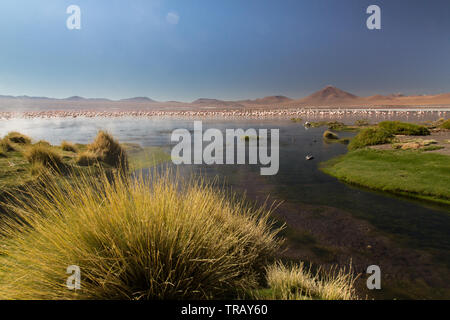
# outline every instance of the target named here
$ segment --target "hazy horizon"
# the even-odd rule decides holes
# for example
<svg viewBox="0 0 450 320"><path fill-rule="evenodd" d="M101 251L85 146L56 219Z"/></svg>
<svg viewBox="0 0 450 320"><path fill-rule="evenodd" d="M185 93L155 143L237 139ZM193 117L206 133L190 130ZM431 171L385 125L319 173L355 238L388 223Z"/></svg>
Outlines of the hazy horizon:
<svg viewBox="0 0 450 320"><path fill-rule="evenodd" d="M255 100L265 98L275 97L281 95L274 95L270 96L266 95L254 98L246 98L234 100L225 100L219 99L215 97L198 97L195 99L190 101L174 100L173 99L164 101L153 99L152 97L144 96L126 97L124 98L114 99L107 97L88 97L75 95L75 96L62 97L36 96L24 95L14 96L0 93L0 97L10 97L18 99L22 98L39 99L62 100L70 100L73 98L77 98L89 100L108 100L112 102L130 101L134 100L145 99L149 99L149 101L158 102L171 102L192 103L196 101L196 100L207 99L222 101L229 101L231 102L236 101ZM328 85L315 91L311 92L304 96L299 97L295 97L281 96L289 99L296 100L309 97L310 95L318 93L325 90L329 87L352 94L352 91L343 90L332 85ZM405 97L412 96L427 96L422 94L417 94L405 95L400 92L393 92L385 95L386 96L400 96L404 95ZM356 97L363 98L380 95L375 92L367 96L360 96L356 95ZM434 94L436 95L443 94L449 94L450 92L443 92L439 93Z"/></svg>

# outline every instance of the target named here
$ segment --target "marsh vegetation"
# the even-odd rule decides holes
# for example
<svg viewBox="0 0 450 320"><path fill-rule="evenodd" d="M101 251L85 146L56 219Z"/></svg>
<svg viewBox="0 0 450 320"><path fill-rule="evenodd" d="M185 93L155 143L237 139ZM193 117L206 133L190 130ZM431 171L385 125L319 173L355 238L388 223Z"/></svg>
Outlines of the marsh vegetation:
<svg viewBox="0 0 450 320"><path fill-rule="evenodd" d="M286 266L277 261L283 238L278 235L283 226L276 227L271 220L271 207L252 205L243 198L216 188L199 177L182 178L164 169L145 174L137 168L156 164L143 161L140 155L142 147L131 144L120 144L109 134L101 131L91 145L66 143L57 146L29 141L11 143L15 151L7 151L7 159L22 164L22 171L4 171L11 178L5 199L1 205L4 213L0 222L0 299L212 299L248 297L257 298L256 293L269 292L272 299L354 299L353 276L344 271L312 273L301 265ZM82 290L71 291L66 288L66 270L69 265L78 265L82 271ZM33 178L33 183L20 183L20 193L12 178L25 173ZM40 167L40 173L33 176L36 165ZM287 295L285 290L294 290L296 295ZM61 173L60 167L67 168Z"/></svg>

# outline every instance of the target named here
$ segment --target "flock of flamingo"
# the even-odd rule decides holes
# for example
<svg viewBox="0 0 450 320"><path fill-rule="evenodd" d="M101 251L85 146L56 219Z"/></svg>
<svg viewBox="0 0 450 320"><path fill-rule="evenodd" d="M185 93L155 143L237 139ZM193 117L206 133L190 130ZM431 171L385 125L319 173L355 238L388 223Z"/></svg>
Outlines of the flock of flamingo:
<svg viewBox="0 0 450 320"><path fill-rule="evenodd" d="M290 118L297 117L320 118L340 118L352 116L362 118L383 117L387 117L391 118L396 116L403 117L411 115L415 117L422 117L431 116L446 117L450 112L450 108L446 109L343 109L326 109L301 108L297 109L283 109L261 110L223 110L175 111L104 111L82 110L59 110L37 111L13 112L0 112L0 120L6 120L16 118L23 118L27 119L38 118L65 118L69 117L74 118L83 117L87 118L104 117L114 118L123 117L176 117L199 118Z"/></svg>

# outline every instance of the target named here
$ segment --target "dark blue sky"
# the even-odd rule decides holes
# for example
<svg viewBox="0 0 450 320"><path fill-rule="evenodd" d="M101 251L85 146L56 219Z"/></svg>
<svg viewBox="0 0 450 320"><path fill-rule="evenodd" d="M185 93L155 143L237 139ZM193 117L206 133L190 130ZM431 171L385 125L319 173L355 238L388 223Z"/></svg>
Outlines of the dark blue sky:
<svg viewBox="0 0 450 320"><path fill-rule="evenodd" d="M277 94L298 98L330 84L359 95L382 94L397 92L412 94L450 92L450 0L397 0L381 1L369 0L180 0L174 1L130 0L1 0L0 5L0 94L26 95L106 97L114 99L135 96L147 96L159 100L179 100L188 101L201 97L228 99L253 98ZM369 31L366 27L366 8L373 3L382 8L382 30ZM67 30L66 25L66 9L71 3L81 7L81 30Z"/></svg>

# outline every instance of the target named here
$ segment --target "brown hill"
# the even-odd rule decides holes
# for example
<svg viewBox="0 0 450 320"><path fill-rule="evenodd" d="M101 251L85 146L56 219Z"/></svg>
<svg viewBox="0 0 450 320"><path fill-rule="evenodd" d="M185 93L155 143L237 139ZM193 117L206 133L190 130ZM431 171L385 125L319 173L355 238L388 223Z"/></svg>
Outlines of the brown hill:
<svg viewBox="0 0 450 320"><path fill-rule="evenodd" d="M263 98L259 98L254 100L249 101L249 103L253 103L266 105L277 104L287 103L288 102L293 101L292 99L285 96L277 95L275 96L268 96Z"/></svg>
<svg viewBox="0 0 450 320"><path fill-rule="evenodd" d="M217 99L205 98L199 98L191 103L191 104L200 105L228 105L230 102L222 100Z"/></svg>
<svg viewBox="0 0 450 320"><path fill-rule="evenodd" d="M288 103L292 106L297 105L319 106L340 107L349 106L353 107L376 106L384 106L388 107L393 106L429 106L450 105L450 93L446 93L434 95L421 95L407 96L399 93L387 95L376 95L365 97L360 97L347 92L332 86L328 86L323 89L314 93L307 97Z"/></svg>
<svg viewBox="0 0 450 320"><path fill-rule="evenodd" d="M348 92L342 90L333 86L328 86L304 98L294 101L299 104L316 105L328 105L341 104L345 103L354 102L360 98Z"/></svg>

